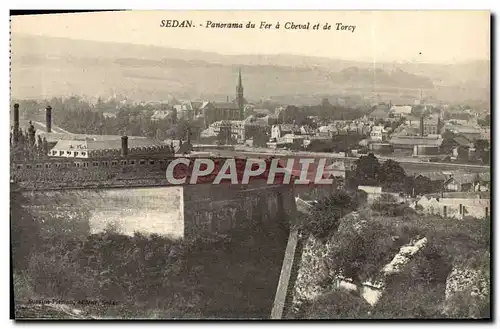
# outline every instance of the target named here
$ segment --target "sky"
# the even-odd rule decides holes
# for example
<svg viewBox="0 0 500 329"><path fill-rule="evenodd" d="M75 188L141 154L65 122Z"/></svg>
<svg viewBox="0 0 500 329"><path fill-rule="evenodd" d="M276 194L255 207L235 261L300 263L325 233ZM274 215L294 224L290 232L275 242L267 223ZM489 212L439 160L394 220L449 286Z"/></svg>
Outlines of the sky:
<svg viewBox="0 0 500 329"><path fill-rule="evenodd" d="M454 63L475 60L490 60L490 13L486 11L130 11L126 12L113 12L17 16L11 17L11 33L27 34L53 37L150 45L215 52L223 54L292 54L350 60L376 62ZM252 20L256 25L256 29L228 29L206 28L207 21L226 23L247 23ZM195 26L191 28L174 28L160 27L161 20L192 20ZM288 30L284 28L287 22L298 24L310 23L310 28L320 22L319 30ZM259 29L261 21L274 25L280 21L280 29ZM336 31L336 23L349 26L355 26L354 30ZM330 31L321 29L327 22L333 27Z"/></svg>

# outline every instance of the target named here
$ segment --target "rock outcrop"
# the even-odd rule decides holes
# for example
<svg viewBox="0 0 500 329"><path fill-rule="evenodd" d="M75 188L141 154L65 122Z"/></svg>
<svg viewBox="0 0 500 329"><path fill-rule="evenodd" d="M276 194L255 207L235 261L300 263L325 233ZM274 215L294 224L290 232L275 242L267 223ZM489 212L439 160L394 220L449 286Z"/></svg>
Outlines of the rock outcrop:
<svg viewBox="0 0 500 329"><path fill-rule="evenodd" d="M446 283L445 300L443 308L443 312L447 317L456 318L481 318L485 316L482 306L489 304L490 290L490 279L489 274L479 269L475 269L468 266L456 265L448 276Z"/></svg>
<svg viewBox="0 0 500 329"><path fill-rule="evenodd" d="M312 234L308 236L303 236L303 248L293 292L292 313L299 313L303 305L307 304L315 300L320 296L334 290L350 291L355 293L362 297L369 304L374 306L382 296L385 284L385 277L399 272L409 262L413 255L419 252L427 243L426 237L416 237L407 244L401 247L399 251L390 262L380 269L378 276L360 284L355 284L351 278L347 278L340 273L334 273L328 265L328 259L332 250L335 246L335 237L333 236L325 240L316 239ZM350 229L356 231L357 234L361 234L368 224L367 220L361 219L358 212L353 212L343 218L339 231Z"/></svg>

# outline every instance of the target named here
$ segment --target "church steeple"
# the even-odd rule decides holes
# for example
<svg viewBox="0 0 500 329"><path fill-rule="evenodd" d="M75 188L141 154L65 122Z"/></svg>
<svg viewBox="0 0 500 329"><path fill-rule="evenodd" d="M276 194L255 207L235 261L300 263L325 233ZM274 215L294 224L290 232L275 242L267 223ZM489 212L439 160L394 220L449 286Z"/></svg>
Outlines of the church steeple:
<svg viewBox="0 0 500 329"><path fill-rule="evenodd" d="M238 84L236 88L236 99L240 113L240 120L243 120L244 118L244 98L243 93L244 89L242 84L241 69L239 69Z"/></svg>

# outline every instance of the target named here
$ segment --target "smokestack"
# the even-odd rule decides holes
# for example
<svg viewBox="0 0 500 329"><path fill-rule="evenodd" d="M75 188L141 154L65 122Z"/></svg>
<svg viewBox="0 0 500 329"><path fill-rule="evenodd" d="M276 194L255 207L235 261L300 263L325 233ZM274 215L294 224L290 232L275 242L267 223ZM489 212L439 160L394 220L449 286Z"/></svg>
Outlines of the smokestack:
<svg viewBox="0 0 500 329"><path fill-rule="evenodd" d="M17 104L14 104L14 130L17 132L19 129L19 104L15 103Z"/></svg>
<svg viewBox="0 0 500 329"><path fill-rule="evenodd" d="M122 136L121 139L121 155L122 157L126 157L128 154L128 137L126 136Z"/></svg>
<svg viewBox="0 0 500 329"><path fill-rule="evenodd" d="M422 138L424 135L424 116L422 115L420 119L420 131Z"/></svg>
<svg viewBox="0 0 500 329"><path fill-rule="evenodd" d="M51 113L52 109L51 106L47 106L46 109L46 132L49 133L51 132Z"/></svg>

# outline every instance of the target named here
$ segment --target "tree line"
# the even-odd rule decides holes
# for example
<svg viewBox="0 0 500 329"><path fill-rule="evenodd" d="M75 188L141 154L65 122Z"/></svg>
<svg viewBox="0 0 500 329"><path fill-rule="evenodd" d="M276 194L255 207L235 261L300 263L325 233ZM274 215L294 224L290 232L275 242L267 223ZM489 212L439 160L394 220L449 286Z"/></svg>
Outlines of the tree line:
<svg viewBox="0 0 500 329"><path fill-rule="evenodd" d="M381 164L376 156L372 153L361 157L355 162L355 170L351 172L350 176L347 183L350 187L356 188L360 185L377 186L381 186L384 191L393 192L404 193L408 195L419 195L440 192L442 187L441 182L435 181L423 176L414 177L410 175L407 175L405 171L399 163L393 160L389 159Z"/></svg>

